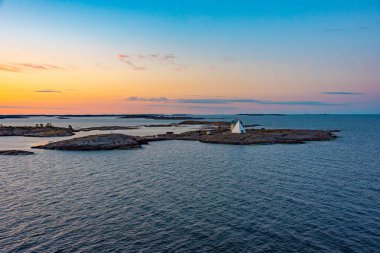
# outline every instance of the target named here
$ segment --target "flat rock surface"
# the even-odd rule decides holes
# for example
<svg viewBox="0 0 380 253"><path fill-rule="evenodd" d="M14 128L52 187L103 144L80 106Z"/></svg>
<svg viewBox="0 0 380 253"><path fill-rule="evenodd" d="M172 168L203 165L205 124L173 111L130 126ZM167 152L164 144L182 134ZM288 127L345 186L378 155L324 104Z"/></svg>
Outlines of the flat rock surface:
<svg viewBox="0 0 380 253"><path fill-rule="evenodd" d="M325 141L333 139L337 137L330 131L316 130L301 130L279 129L274 130L247 130L247 133L243 134L234 134L229 132L223 133L218 133L214 135L204 135L198 140L202 142L212 143L235 144L243 145L256 144L275 144L279 143L286 144L299 144L303 143L307 141Z"/></svg>
<svg viewBox="0 0 380 253"><path fill-rule="evenodd" d="M302 130L286 129L248 129L246 133L242 134L234 134L227 130L210 132L205 130L192 131L179 134L165 134L149 137L140 137L145 141L176 140L193 140L208 143L244 145L259 144L300 144L309 141L325 141L332 140L336 138L334 131L322 130L308 130L300 129Z"/></svg>
<svg viewBox="0 0 380 253"><path fill-rule="evenodd" d="M20 126L2 126L4 127L0 127L0 136L16 136L37 137L59 137L70 136L74 135L74 131L69 128L51 127L42 127Z"/></svg>
<svg viewBox="0 0 380 253"><path fill-rule="evenodd" d="M300 144L309 141L326 141L335 139L334 131L322 130L312 130L276 129L248 129L246 133L242 134L236 134L226 130L216 130L212 131L204 130L191 131L179 134L162 134L154 136L148 136L138 137L121 134L109 134L93 135L77 138L55 142L44 145L36 146L31 148L59 150L86 151L99 150L127 149L140 148L142 144L146 144L153 141L176 140L181 140L198 141L207 143L224 144L244 145L261 144Z"/></svg>
<svg viewBox="0 0 380 253"><path fill-rule="evenodd" d="M0 150L0 155L11 155L15 156L22 155L30 155L34 154L34 152L19 150Z"/></svg>
<svg viewBox="0 0 380 253"><path fill-rule="evenodd" d="M135 137L127 135L121 134L102 134L100 135L93 135L77 138L55 142L44 145L35 146L31 148L45 149L60 150L83 151L108 150L121 149L126 149L141 148L141 141L138 141Z"/></svg>

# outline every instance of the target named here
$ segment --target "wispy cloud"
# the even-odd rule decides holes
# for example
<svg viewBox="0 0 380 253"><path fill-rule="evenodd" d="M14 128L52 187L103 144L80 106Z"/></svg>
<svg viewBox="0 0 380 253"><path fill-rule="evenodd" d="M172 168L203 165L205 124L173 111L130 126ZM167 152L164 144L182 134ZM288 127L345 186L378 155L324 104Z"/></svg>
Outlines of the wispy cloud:
<svg viewBox="0 0 380 253"><path fill-rule="evenodd" d="M169 99L165 97L148 98L134 97L130 97L126 99L129 101L139 101L156 102L165 102L169 101Z"/></svg>
<svg viewBox="0 0 380 253"><path fill-rule="evenodd" d="M27 109L31 107L23 106L14 106L10 105L12 106L4 105L0 105L0 108L9 109Z"/></svg>
<svg viewBox="0 0 380 253"><path fill-rule="evenodd" d="M172 54L160 54L156 53L154 54L139 54L135 55L129 54L119 54L118 53L117 58L128 66L131 70L135 70L139 71L143 70L147 70L149 65L153 63L156 64L160 64L165 65L169 67L174 70L181 71L185 68L185 66L178 63L177 62L178 58L176 55Z"/></svg>
<svg viewBox="0 0 380 253"><path fill-rule="evenodd" d="M177 104L176 103L175 108L186 109L198 110L207 111L222 111L238 109L240 107L230 106L216 106L198 105L189 105L181 104ZM158 108L156 107L163 108L173 108L173 105L167 104L158 104L160 105L154 104L150 104L152 105L146 105L147 107L151 107Z"/></svg>
<svg viewBox="0 0 380 253"><path fill-rule="evenodd" d="M288 106L294 105L317 106L330 106L343 105L341 104L333 103L317 101L276 101L268 100L246 99L242 98L226 99L217 98L197 99L189 99L185 98L181 99L170 99L165 97L153 98L130 97L125 100L129 101L133 101L156 102L167 102L183 104L223 104L244 103L248 103L266 105L290 105Z"/></svg>
<svg viewBox="0 0 380 253"><path fill-rule="evenodd" d="M129 55L121 54L120 54L117 56L119 60L125 63L130 69L139 71L143 70L147 70L146 69L145 67L136 65L133 61Z"/></svg>
<svg viewBox="0 0 380 253"><path fill-rule="evenodd" d="M22 69L16 66L3 64L0 64L0 71L18 72L22 72Z"/></svg>
<svg viewBox="0 0 380 253"><path fill-rule="evenodd" d="M10 64L0 64L0 71L17 72L24 72L32 70L56 70L63 69L62 67L55 65L47 64L43 64L23 63L12 63Z"/></svg>
<svg viewBox="0 0 380 253"><path fill-rule="evenodd" d="M63 92L62 90L50 89L46 89L42 90L36 90L33 92L40 93L59 93Z"/></svg>
<svg viewBox="0 0 380 253"><path fill-rule="evenodd" d="M36 109L53 110L58 110L56 109L60 110L65 108L57 107L44 107L28 106L21 106L5 105L0 105L0 108L7 109Z"/></svg>
<svg viewBox="0 0 380 253"><path fill-rule="evenodd" d="M220 104L239 103L250 103L268 105L336 105L331 103L316 101L275 101L267 100L247 99L179 99L181 100L177 100L177 102L181 103L185 103L206 104Z"/></svg>
<svg viewBox="0 0 380 253"><path fill-rule="evenodd" d="M353 92L337 91L331 91L327 92L321 92L321 94L330 95L362 95L366 93L354 92Z"/></svg>
<svg viewBox="0 0 380 253"><path fill-rule="evenodd" d="M18 66L31 69L47 70L60 69L62 68L58 66L57 65L45 64L40 64L24 63L19 63Z"/></svg>

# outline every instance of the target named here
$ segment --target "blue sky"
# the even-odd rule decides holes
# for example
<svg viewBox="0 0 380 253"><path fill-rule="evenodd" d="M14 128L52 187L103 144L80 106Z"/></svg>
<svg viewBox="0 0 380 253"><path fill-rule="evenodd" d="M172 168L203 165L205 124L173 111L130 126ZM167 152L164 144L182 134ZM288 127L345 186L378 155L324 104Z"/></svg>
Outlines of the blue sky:
<svg viewBox="0 0 380 253"><path fill-rule="evenodd" d="M32 90L74 89L69 85L74 81L78 93L73 92L69 95L86 101L93 107L93 100L100 95L91 94L90 87L102 94L110 93L109 86L115 91L96 106L113 105L112 110L122 111L132 103L140 110L151 110L152 104L147 107L143 101L129 101L128 97L140 97L153 104L154 97L166 97L171 101L190 101L191 96L199 96L206 101L221 97L226 100L270 101L275 103L264 105L236 105L232 111L243 110L301 112L379 113L380 80L380 1L376 0L302 0L243 1L209 0L162 1L146 0L133 1L67 0L4 0L0 8L0 66L9 71L9 65L23 63L56 65L68 70L63 78L63 73L34 74L28 73L35 82L29 82L25 75L6 76L8 86L1 87L5 92L10 86ZM20 102L22 95L8 93L7 102L15 105ZM173 55L173 60L164 60L164 55ZM96 76L96 80L84 78L89 75ZM0 79L4 75L6 71L0 71ZM120 54L130 58L119 58ZM202 112L197 104L196 111ZM152 58L147 55L158 55Z"/></svg>

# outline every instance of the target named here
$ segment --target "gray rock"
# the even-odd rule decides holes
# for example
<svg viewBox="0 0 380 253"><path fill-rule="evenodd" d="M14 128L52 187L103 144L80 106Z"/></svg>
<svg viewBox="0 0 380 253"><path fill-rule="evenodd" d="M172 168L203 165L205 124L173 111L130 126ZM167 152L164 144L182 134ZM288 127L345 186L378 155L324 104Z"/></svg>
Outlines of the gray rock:
<svg viewBox="0 0 380 253"><path fill-rule="evenodd" d="M44 149L59 150L82 151L110 150L121 149L129 149L140 148L142 142L138 141L135 137L122 134L103 134L99 135L93 135L77 138L55 142L44 145L35 146L31 148Z"/></svg>
<svg viewBox="0 0 380 253"><path fill-rule="evenodd" d="M34 152L19 150L1 150L0 153L0 155L10 155L14 156L23 155L30 155L34 154Z"/></svg>
<svg viewBox="0 0 380 253"><path fill-rule="evenodd" d="M224 128L216 129L211 134L207 134L211 131L205 130L201 130L191 131L179 134L162 134L154 136L139 137L146 142L168 140L187 140L198 141L206 143L223 144L245 145L260 144L301 144L310 141L327 141L335 139L337 136L332 133L336 131L323 130L285 129L247 129L247 132L243 134L235 134Z"/></svg>
<svg viewBox="0 0 380 253"><path fill-rule="evenodd" d="M10 126L3 126L1 127L0 128L0 136L16 136L37 137L57 137L70 136L75 135L72 129L68 128L54 127L47 127L15 126L16 127Z"/></svg>

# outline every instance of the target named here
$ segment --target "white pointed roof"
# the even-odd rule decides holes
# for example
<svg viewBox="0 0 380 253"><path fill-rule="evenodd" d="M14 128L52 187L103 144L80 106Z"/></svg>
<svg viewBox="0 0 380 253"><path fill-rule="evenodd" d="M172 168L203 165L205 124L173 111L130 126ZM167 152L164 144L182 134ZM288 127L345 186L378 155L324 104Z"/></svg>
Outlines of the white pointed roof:
<svg viewBox="0 0 380 253"><path fill-rule="evenodd" d="M239 119L233 128L231 132L234 133L244 133L246 132L240 120Z"/></svg>

